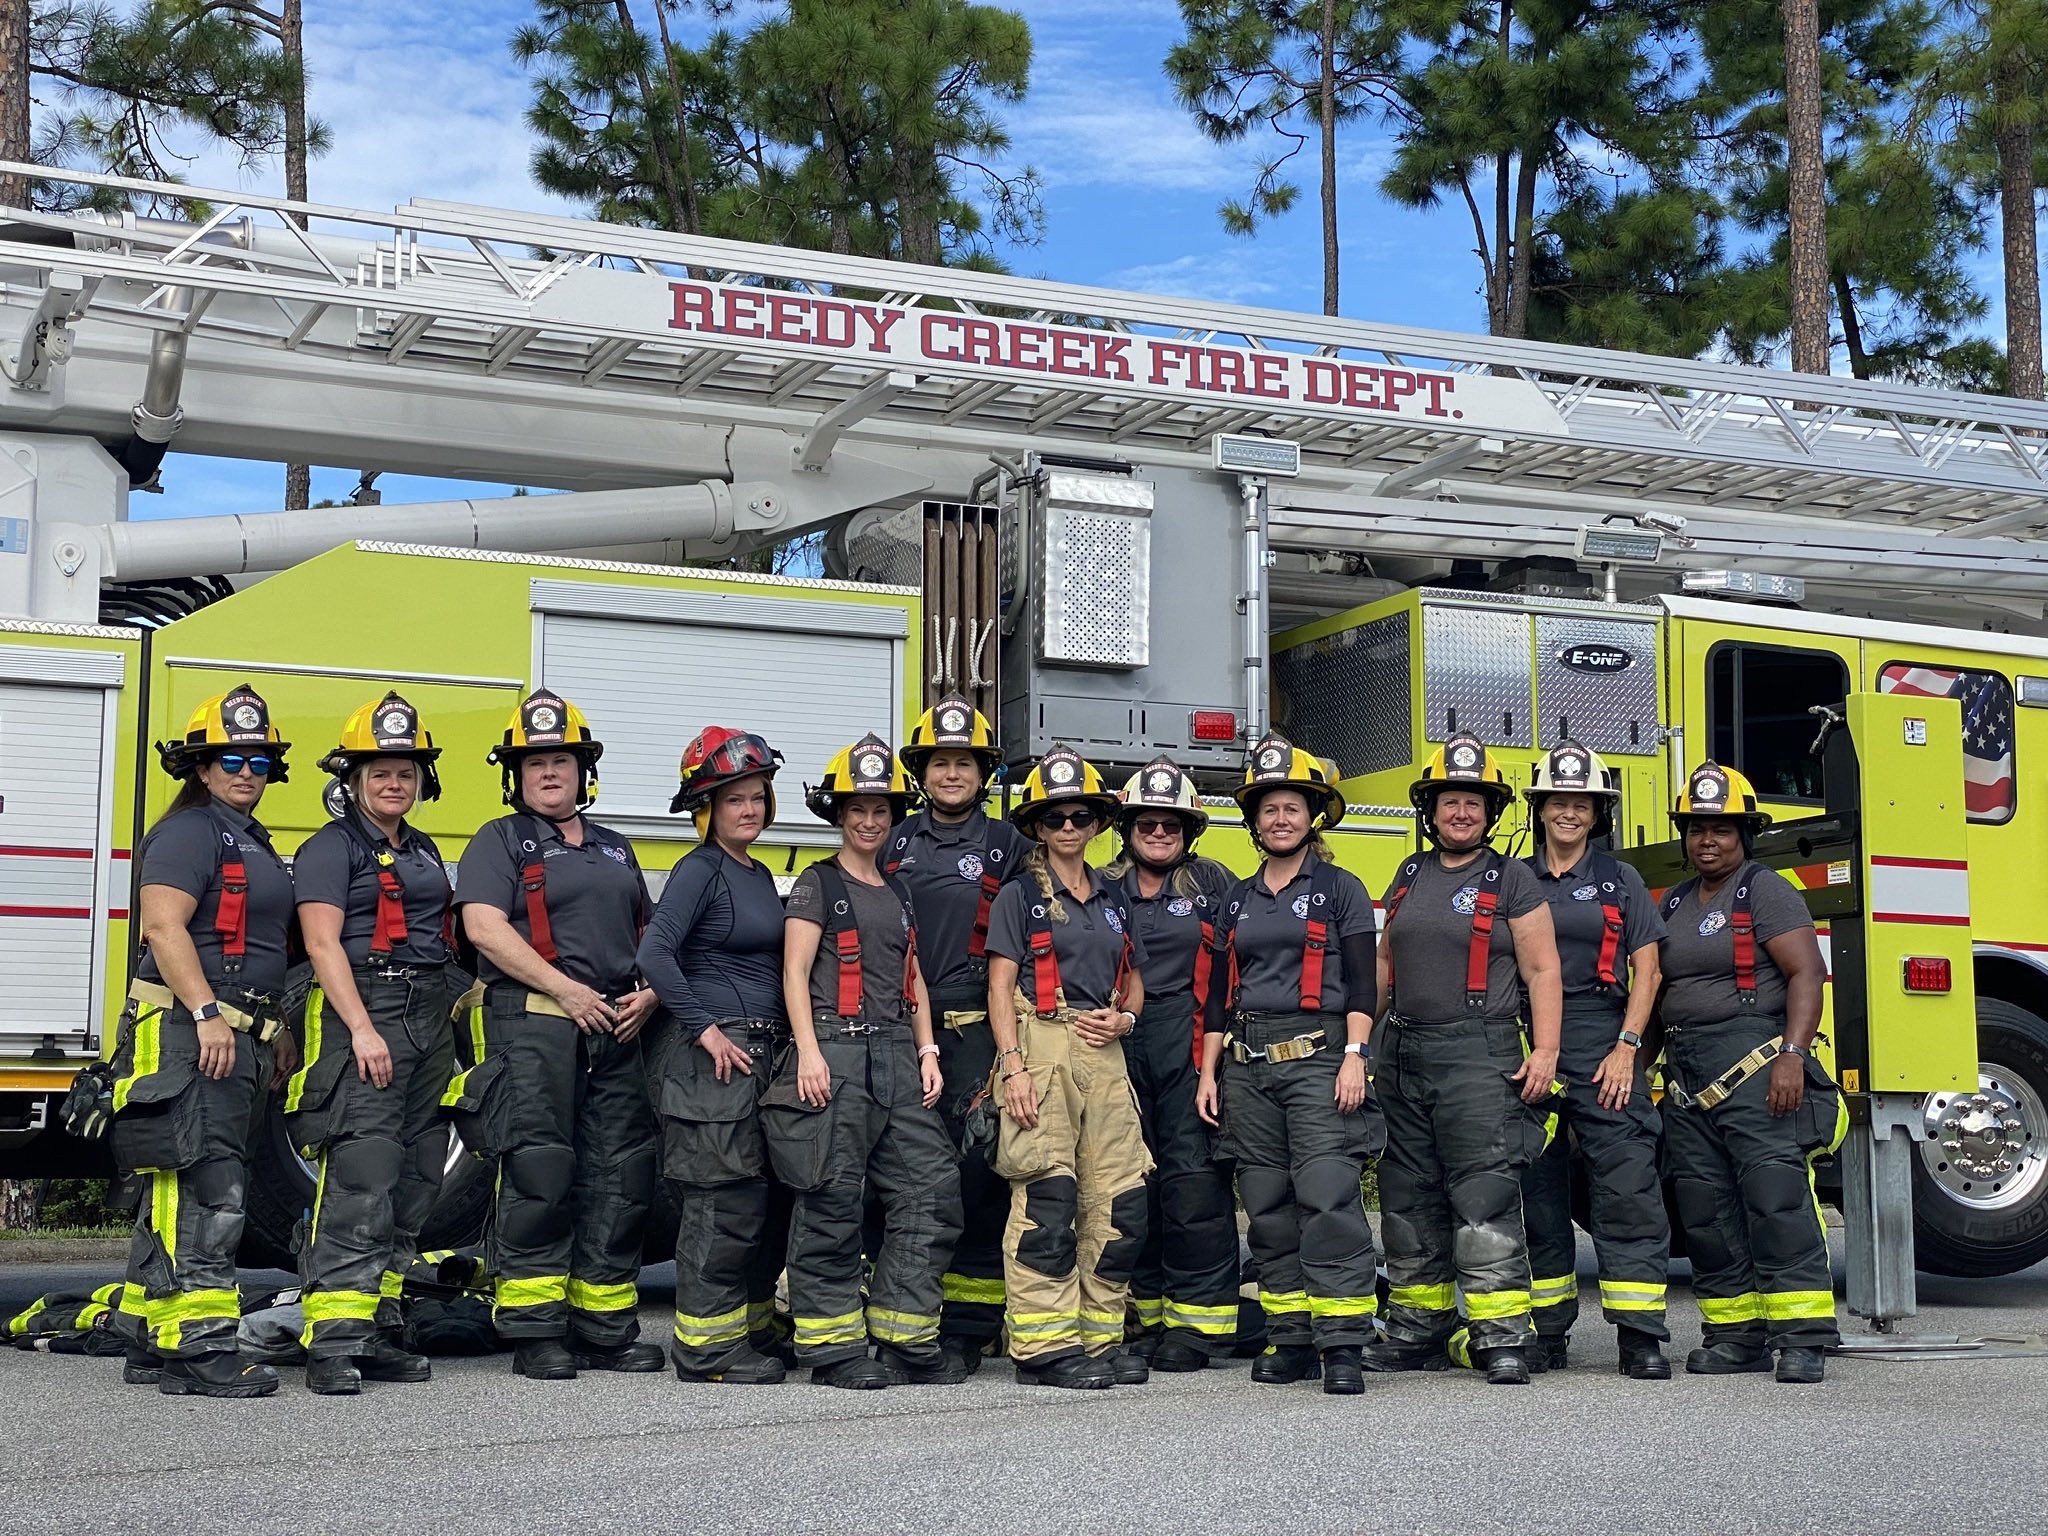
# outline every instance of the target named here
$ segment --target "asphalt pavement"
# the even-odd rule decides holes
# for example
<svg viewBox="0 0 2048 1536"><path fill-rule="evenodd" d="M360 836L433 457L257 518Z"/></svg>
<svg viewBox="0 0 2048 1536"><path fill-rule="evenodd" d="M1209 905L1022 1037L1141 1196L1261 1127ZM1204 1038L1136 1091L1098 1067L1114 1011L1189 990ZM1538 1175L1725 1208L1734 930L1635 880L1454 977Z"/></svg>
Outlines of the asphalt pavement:
<svg viewBox="0 0 2048 1536"><path fill-rule="evenodd" d="M1880 1532L1947 1527L1966 1512L2027 1528L2048 1497L2048 1358L2027 1354L1942 1360L1834 1359L1820 1388L1779 1386L1768 1375L1636 1383L1617 1376L1612 1330L1591 1314L1574 1331L1571 1368L1518 1388L1490 1388L1471 1372L1369 1378L1363 1397L1325 1398L1315 1386L1253 1387L1244 1361L1096 1394L1017 1386L1005 1361L989 1361L968 1384L855 1393L812 1386L801 1374L773 1389L678 1384L669 1374L536 1383L513 1376L508 1357L438 1361L427 1385L369 1385L358 1399L314 1398L293 1369L274 1398L224 1404L122 1385L119 1362L0 1351L0 1532L355 1533L654 1532L1340 1532ZM1978 1282L1921 1277L1923 1311L1907 1332L2028 1340L2048 1332L2048 1264L2020 1276ZM0 1265L0 1307L9 1313L46 1290L115 1278L118 1266ZM642 1278L646 1336L666 1337L673 1272L663 1265ZM1698 1340L1690 1293L1672 1287L1677 1352Z"/></svg>

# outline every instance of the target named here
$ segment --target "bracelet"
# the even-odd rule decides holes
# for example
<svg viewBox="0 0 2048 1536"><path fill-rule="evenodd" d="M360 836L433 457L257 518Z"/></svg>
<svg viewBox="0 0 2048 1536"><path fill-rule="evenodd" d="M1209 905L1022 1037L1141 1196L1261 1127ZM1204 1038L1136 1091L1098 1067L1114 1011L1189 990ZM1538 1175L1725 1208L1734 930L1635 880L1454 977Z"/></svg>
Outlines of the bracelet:
<svg viewBox="0 0 2048 1536"><path fill-rule="evenodd" d="M1024 1054L1020 1046L997 1052L996 1058L998 1062L1009 1056L1015 1055L1021 1059Z"/></svg>
<svg viewBox="0 0 2048 1536"><path fill-rule="evenodd" d="M1016 1070L1001 1074L1000 1081L1006 1082L1018 1076L1023 1076L1028 1075L1028 1069L1024 1068L1020 1068Z"/></svg>
<svg viewBox="0 0 2048 1536"><path fill-rule="evenodd" d="M1809 1046L1796 1045L1788 1041L1780 1041L1780 1054L1811 1059L1813 1054Z"/></svg>
<svg viewBox="0 0 2048 1536"><path fill-rule="evenodd" d="M934 1043L921 1046L918 1050L917 1054L919 1058L929 1055L936 1057L939 1053L939 1047Z"/></svg>

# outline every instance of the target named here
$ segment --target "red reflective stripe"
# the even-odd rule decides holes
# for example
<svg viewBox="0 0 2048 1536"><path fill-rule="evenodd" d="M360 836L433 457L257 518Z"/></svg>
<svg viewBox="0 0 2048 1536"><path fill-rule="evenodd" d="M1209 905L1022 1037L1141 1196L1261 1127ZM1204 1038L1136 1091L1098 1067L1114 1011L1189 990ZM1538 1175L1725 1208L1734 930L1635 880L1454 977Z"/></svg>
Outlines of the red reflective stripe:
<svg viewBox="0 0 2048 1536"><path fill-rule="evenodd" d="M1301 969L1299 1005L1303 1011L1320 1011L1323 982L1324 959L1327 947L1328 925L1318 919L1305 922L1305 939Z"/></svg>
<svg viewBox="0 0 2048 1536"><path fill-rule="evenodd" d="M1404 885L1396 888L1389 896L1385 908L1385 916L1380 937L1382 941L1380 953L1384 955L1388 982L1389 994L1391 999L1394 980L1394 965L1392 947L1386 940L1387 932L1410 888Z"/></svg>
<svg viewBox="0 0 2048 1536"><path fill-rule="evenodd" d="M1757 992L1753 916L1738 903L1731 917L1736 986L1744 1004L1753 1006Z"/></svg>
<svg viewBox="0 0 2048 1536"><path fill-rule="evenodd" d="M545 871L543 862L539 858L522 869L522 883L529 929L529 944L540 958L552 964L558 959L545 902Z"/></svg>
<svg viewBox="0 0 2048 1536"><path fill-rule="evenodd" d="M1117 970L1111 991L1111 1005L1122 1008L1126 986L1133 968L1132 960L1133 948L1129 935L1125 932Z"/></svg>
<svg viewBox="0 0 2048 1536"><path fill-rule="evenodd" d="M409 931L404 912L403 887L393 871L381 867L376 873L380 890L370 951L374 955L388 957L399 944L407 940Z"/></svg>
<svg viewBox="0 0 2048 1536"><path fill-rule="evenodd" d="M1598 963L1598 978L1602 984L1611 987L1619 984L1618 964L1621 939L1624 931L1623 916L1618 906L1610 902L1602 905L1604 928Z"/></svg>
<svg viewBox="0 0 2048 1536"><path fill-rule="evenodd" d="M246 953L248 879L245 865L240 860L224 861L220 867L221 891L214 929L222 937L223 956L239 961Z"/></svg>
<svg viewBox="0 0 2048 1536"><path fill-rule="evenodd" d="M1467 967L1466 987L1468 1008L1483 1006L1488 993L1488 963L1498 897L1495 891L1485 890L1476 897Z"/></svg>
<svg viewBox="0 0 2048 1536"><path fill-rule="evenodd" d="M1235 1010L1240 990L1240 972L1235 943L1235 924L1226 940L1226 959L1227 965L1226 988L1226 1009Z"/></svg>
<svg viewBox="0 0 2048 1536"><path fill-rule="evenodd" d="M1050 931L1032 935L1031 950L1033 968L1034 1007L1039 1014L1049 1016L1057 1011L1060 986L1059 970Z"/></svg>
<svg viewBox="0 0 2048 1536"><path fill-rule="evenodd" d="M1192 989L1197 1015L1197 1029L1199 1034L1199 1017L1206 1004L1213 963L1212 953L1214 930L1212 922L1204 921L1200 923L1200 943L1193 967Z"/></svg>
<svg viewBox="0 0 2048 1536"><path fill-rule="evenodd" d="M902 998L906 1012L914 1012L917 1003L915 988L918 955L916 929L912 927L907 930L907 943L902 986Z"/></svg>
<svg viewBox="0 0 2048 1536"><path fill-rule="evenodd" d="M861 1015L864 986L859 933L855 927L848 927L839 930L834 936L839 964L837 996L837 1011L842 1018L855 1019Z"/></svg>
<svg viewBox="0 0 2048 1536"><path fill-rule="evenodd" d="M967 953L969 957L978 959L985 957L992 905L1001 888L1001 878L986 871L981 877L979 901Z"/></svg>

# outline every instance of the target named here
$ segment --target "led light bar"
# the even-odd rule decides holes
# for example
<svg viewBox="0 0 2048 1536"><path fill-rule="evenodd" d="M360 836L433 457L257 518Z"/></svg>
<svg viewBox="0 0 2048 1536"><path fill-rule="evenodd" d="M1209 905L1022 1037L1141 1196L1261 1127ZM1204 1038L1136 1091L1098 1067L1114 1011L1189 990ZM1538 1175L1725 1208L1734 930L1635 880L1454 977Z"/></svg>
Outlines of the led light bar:
<svg viewBox="0 0 2048 1536"><path fill-rule="evenodd" d="M1283 477L1298 477L1301 467L1301 449L1294 441L1241 434L1218 434L1212 438L1213 465L1218 470Z"/></svg>

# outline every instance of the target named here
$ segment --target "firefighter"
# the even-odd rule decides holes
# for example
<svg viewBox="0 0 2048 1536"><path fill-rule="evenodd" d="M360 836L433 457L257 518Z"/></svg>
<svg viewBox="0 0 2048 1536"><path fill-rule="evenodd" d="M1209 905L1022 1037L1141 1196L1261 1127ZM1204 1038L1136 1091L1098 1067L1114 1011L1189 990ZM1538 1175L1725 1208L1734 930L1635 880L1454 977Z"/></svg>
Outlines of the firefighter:
<svg viewBox="0 0 2048 1536"><path fill-rule="evenodd" d="M1238 1244L1230 1179L1210 1157L1210 1137L1196 1110L1200 1019L1209 990L1215 927L1235 879L1221 864L1194 854L1194 844L1209 823L1190 777L1172 760L1162 756L1133 774L1122 789L1116 823L1123 847L1104 873L1116 881L1149 957L1144 1022L1124 1048L1150 1151L1158 1167L1148 1191L1147 1237L1131 1287L1138 1330L1131 1348L1159 1371L1182 1372L1203 1369L1235 1340L1238 1312Z"/></svg>
<svg viewBox="0 0 2048 1536"><path fill-rule="evenodd" d="M1552 1099L1560 1124L1549 1150L1522 1171L1522 1185L1531 1261L1534 1338L1529 1358L1532 1368L1561 1369L1566 1365L1568 1332L1579 1311L1566 1127L1587 1170L1602 1312L1617 1327L1621 1374L1636 1379L1670 1379L1670 1367L1662 1353L1669 1230L1658 1167L1660 1124L1639 1055L1659 984L1659 945L1665 929L1637 870L1590 845L1611 835L1619 791L1600 756L1568 739L1544 754L1525 793L1539 850L1527 860L1550 909L1563 988L1559 1072L1566 1090Z"/></svg>
<svg viewBox="0 0 2048 1536"><path fill-rule="evenodd" d="M716 725L698 732L684 750L672 812L692 814L699 843L675 865L640 947L640 962L671 1016L651 1054L662 1128L663 1173L678 1211L676 1318L670 1357L679 1381L766 1386L786 1379L786 1348L775 1327L774 1294L788 1245L791 1193L770 1171L758 1105L790 1036L783 986L784 909L772 875L748 850L776 816L773 780L782 758L761 736Z"/></svg>
<svg viewBox="0 0 2048 1536"><path fill-rule="evenodd" d="M1777 1381L1817 1384L1824 1379L1823 1350L1838 1343L1828 1248L1812 1183L1811 1159L1837 1145L1847 1125L1841 1095L1812 1053L1821 1013L1825 966L1804 898L1785 878L1751 859L1755 837L1769 822L1742 774L1709 761L1694 770L1676 798L1673 817L1696 875L1666 895L1661 1019L1666 1031L1666 1153L1704 1325L1703 1347L1690 1351L1685 1368L1696 1375L1767 1371L1775 1349Z"/></svg>
<svg viewBox="0 0 2048 1536"><path fill-rule="evenodd" d="M841 832L839 854L802 871L791 890L785 929L784 992L795 1044L761 1106L770 1160L795 1197L788 1253L788 1285L798 1358L819 1384L858 1389L962 1382L968 1373L939 1346L943 1274L959 1231L959 1179L952 1145L935 1107L943 1087L908 893L876 863L894 825L909 813L909 781L886 743L872 734L836 754L804 803ZM863 1264L862 1207L869 1187L882 1207L882 1235L870 1270Z"/></svg>
<svg viewBox="0 0 2048 1536"><path fill-rule="evenodd" d="M356 1394L362 1380L425 1381L431 1362L401 1347L398 1290L441 1184L450 1133L438 1105L453 1071L446 926L452 894L437 845L405 819L418 803L438 798L437 748L412 704L393 691L353 712L320 769L334 776L337 817L304 842L294 862L298 915L316 979L305 1012L304 1064L288 1085L285 1108L293 1142L319 1169L313 1218L300 1254L309 1389L324 1395Z"/></svg>
<svg viewBox="0 0 2048 1536"><path fill-rule="evenodd" d="M918 720L898 756L925 804L895 830L883 866L909 890L920 942L920 966L928 981L945 1090L940 1101L949 1137L961 1151L959 1163L963 1228L945 1276L941 1345L972 1374L1001 1333L1004 1306L1002 1238L1011 1200L1009 1185L989 1165L993 1149L965 1136L969 1107L987 1087L995 1049L987 1014L987 936L992 905L1003 882L1019 873L1031 843L1011 825L984 814L983 796L1002 763L989 721L958 695L943 698Z"/></svg>
<svg viewBox="0 0 2048 1536"><path fill-rule="evenodd" d="M579 708L543 687L519 704L487 760L500 766L508 814L479 828L460 859L455 890L464 931L477 952L484 1000L471 1015L476 1057L505 1063L493 1087L510 1105L489 1240L496 1329L515 1346L514 1369L530 1379L567 1379L582 1369L641 1372L660 1369L660 1349L638 1341L637 1288L643 1224L653 1193L655 1139L637 1036L656 1008L656 994L637 979L635 940L649 908L645 882L629 841L582 814L597 796L596 765L604 750Z"/></svg>
<svg viewBox="0 0 2048 1536"><path fill-rule="evenodd" d="M988 1014L997 1049L994 1077L1002 1108L996 1167L1013 1185L1003 1242L1008 1337L1019 1383L1083 1389L1140 1384L1150 1375L1145 1360L1122 1349L1129 1285L1145 1240L1147 1151L1122 1044L1143 1014L1145 950L1117 886L1084 862L1087 845L1118 809L1096 770L1065 744L1056 744L1029 775L1011 820L1035 842L1020 878L997 895L990 925Z"/></svg>
<svg viewBox="0 0 2048 1536"><path fill-rule="evenodd" d="M141 847L139 882L143 953L118 1027L112 1151L122 1172L142 1176L143 1186L116 1321L126 1344L125 1381L156 1384L164 1394L242 1398L269 1395L279 1384L274 1369L239 1354L236 1254L242 1232L250 1139L274 1070L284 1070L278 1001L284 986L293 902L292 879L255 814L269 784L285 781L287 750L260 695L246 684L198 705L181 740L157 744L162 767L182 786Z"/></svg>
<svg viewBox="0 0 2048 1536"><path fill-rule="evenodd" d="M1366 1350L1367 1367L1378 1370L1438 1369L1458 1321L1457 1294L1462 1289L1471 1355L1495 1384L1527 1383L1532 1297L1518 1171L1544 1149L1559 1045L1560 974L1549 908L1533 871L1491 847L1488 837L1513 795L1497 762L1478 737L1456 733L1430 758L1410 790L1421 833L1435 848L1404 861L1385 899L1385 937L1378 958L1381 1023L1374 1037L1375 1084L1387 1119L1387 1149L1379 1174L1390 1289L1385 1341ZM1526 994L1531 1044L1525 1048L1519 1022Z"/></svg>
<svg viewBox="0 0 2048 1536"><path fill-rule="evenodd" d="M1263 863L1228 893L1216 937L1221 984L1210 991L1197 1104L1203 1120L1222 1127L1222 1154L1235 1163L1271 1342L1252 1368L1255 1382L1285 1384L1321 1377L1325 1393L1349 1395L1363 1391L1362 1348L1374 1338L1378 1265L1362 1199L1363 1172L1385 1143L1385 1125L1370 1096L1367 1069L1375 981L1375 928L1371 898L1356 877L1336 867L1319 833L1342 820L1345 802L1316 758L1276 734L1256 743L1236 797Z"/></svg>

